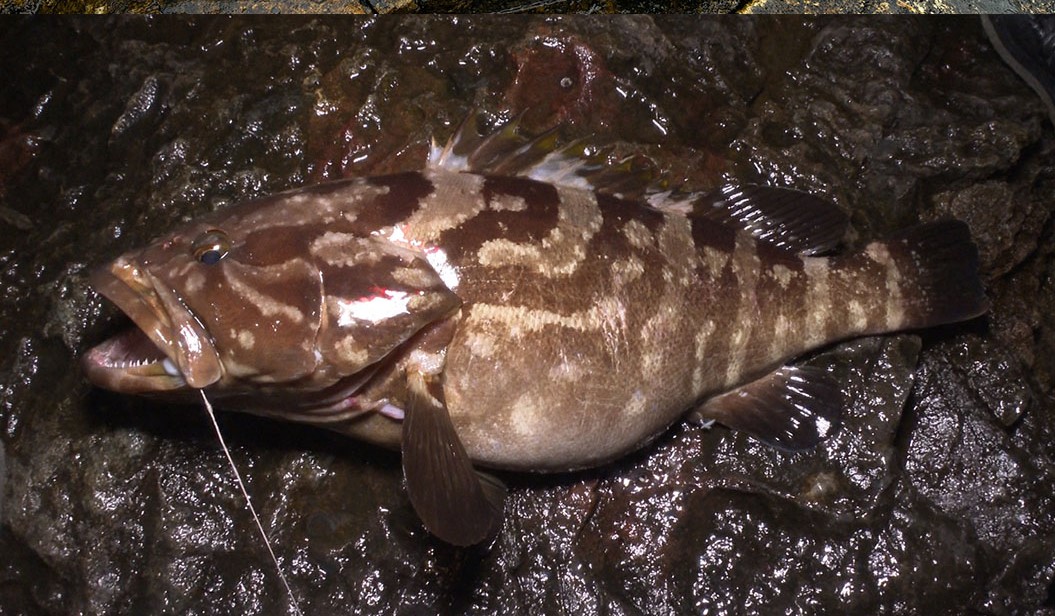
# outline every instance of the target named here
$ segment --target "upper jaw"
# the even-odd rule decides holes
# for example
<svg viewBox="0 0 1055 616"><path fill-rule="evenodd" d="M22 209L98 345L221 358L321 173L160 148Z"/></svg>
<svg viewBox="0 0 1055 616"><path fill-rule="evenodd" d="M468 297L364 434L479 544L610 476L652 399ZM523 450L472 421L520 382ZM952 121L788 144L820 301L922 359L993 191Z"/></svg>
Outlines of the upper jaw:
<svg viewBox="0 0 1055 616"><path fill-rule="evenodd" d="M91 285L101 294L113 302L136 324L141 333L129 332L114 337L93 348L84 356L83 363L86 374L93 383L112 390L133 393L143 393L174 390L188 387L203 388L219 380L223 375L223 369L211 338L192 312L188 310L175 294L148 271L122 257L109 266L95 270L90 275Z"/></svg>

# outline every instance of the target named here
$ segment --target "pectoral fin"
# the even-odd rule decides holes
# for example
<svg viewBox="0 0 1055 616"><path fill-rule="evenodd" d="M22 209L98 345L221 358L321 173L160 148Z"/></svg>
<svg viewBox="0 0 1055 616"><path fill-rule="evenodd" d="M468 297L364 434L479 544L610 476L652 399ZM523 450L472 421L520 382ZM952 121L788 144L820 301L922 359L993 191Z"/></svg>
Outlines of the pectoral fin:
<svg viewBox="0 0 1055 616"><path fill-rule="evenodd" d="M402 429L402 461L407 491L413 507L429 531L446 542L461 546L479 543L496 531L501 521L505 487L495 478L478 474L473 467L450 419L441 388L437 382L429 382L421 373L411 372L408 376L408 397L406 415Z"/></svg>
<svg viewBox="0 0 1055 616"><path fill-rule="evenodd" d="M843 407L843 395L834 379L824 370L808 366L785 366L761 378L729 392L710 399L695 411L697 417L704 420L714 420L732 429L743 431L768 444L784 450L801 450L813 447L836 430Z"/></svg>

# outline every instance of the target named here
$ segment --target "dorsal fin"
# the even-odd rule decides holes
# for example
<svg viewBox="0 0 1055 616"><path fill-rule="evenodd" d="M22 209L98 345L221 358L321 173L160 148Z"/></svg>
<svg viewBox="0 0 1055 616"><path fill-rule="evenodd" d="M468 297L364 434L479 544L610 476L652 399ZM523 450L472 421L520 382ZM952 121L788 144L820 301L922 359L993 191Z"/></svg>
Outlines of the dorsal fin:
<svg viewBox="0 0 1055 616"><path fill-rule="evenodd" d="M523 134L521 124L524 114L489 129L482 128L483 111L477 110L469 114L443 147L433 140L428 162L430 167L462 172L526 177L544 182L592 190L624 198L644 198L655 208L708 219L746 232L758 239L788 251L808 255L829 252L843 239L849 217L837 206L808 193L785 188L728 185L711 193L661 191L664 180L663 173L645 156L614 157L610 147L583 139L562 143L559 128L553 127L532 138Z"/></svg>
<svg viewBox="0 0 1055 616"><path fill-rule="evenodd" d="M429 166L440 167L455 171L466 171L505 175L522 175L557 150L557 132L555 128L531 138L524 136L519 128L523 114L489 132L484 132L481 126L482 112L476 111L466 117L443 147L433 141L428 162Z"/></svg>
<svg viewBox="0 0 1055 616"><path fill-rule="evenodd" d="M564 142L557 126L532 137L524 134L521 125L523 113L507 122L489 130L482 127L483 113L477 110L468 116L443 146L433 141L427 165L448 170L495 175L521 176L549 183L588 189L623 197L644 196L657 182L657 171L640 157L627 157L611 160L609 147L587 138Z"/></svg>
<svg viewBox="0 0 1055 616"><path fill-rule="evenodd" d="M792 189L750 185L743 186L729 184L714 192L705 194L680 194L662 193L654 195L648 200L657 209L681 211L690 216L701 217L743 231L762 241L791 252L806 255L815 255L832 251L844 237L849 223L849 216L835 205L812 194Z"/></svg>

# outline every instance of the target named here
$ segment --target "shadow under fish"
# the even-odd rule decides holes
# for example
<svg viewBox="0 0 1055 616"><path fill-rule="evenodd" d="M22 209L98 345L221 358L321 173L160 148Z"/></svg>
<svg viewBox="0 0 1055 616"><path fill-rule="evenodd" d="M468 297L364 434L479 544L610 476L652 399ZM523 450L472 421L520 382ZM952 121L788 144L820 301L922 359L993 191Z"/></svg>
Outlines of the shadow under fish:
<svg viewBox="0 0 1055 616"><path fill-rule="evenodd" d="M835 254L849 220L836 206L803 192L760 186L728 186L709 194L648 191L590 159L581 146L556 147L554 133L521 138L515 122L482 136L473 115L444 148L434 147L427 170L313 185L234 206L200 218L92 273L91 284L129 316L136 326L89 350L82 362L93 384L120 392L188 398L203 389L221 408L310 424L401 451L409 499L429 532L454 545L471 545L492 536L501 522L504 485L474 467L517 471L558 472L597 466L641 448L681 418L724 424L788 451L812 447L836 429L844 400L838 383L824 370L788 363L809 350L851 337L939 325L974 318L988 310L968 226L953 220L920 225L850 254Z"/></svg>

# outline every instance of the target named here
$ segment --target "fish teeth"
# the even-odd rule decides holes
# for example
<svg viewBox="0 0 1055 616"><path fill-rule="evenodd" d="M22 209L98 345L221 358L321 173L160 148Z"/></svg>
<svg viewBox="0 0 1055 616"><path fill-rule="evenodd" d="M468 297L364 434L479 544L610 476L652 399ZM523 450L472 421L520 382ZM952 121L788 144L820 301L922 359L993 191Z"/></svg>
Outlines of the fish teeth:
<svg viewBox="0 0 1055 616"><path fill-rule="evenodd" d="M111 367L123 369L133 368L137 368L142 366L149 362L146 360L138 359L130 359L132 360L117 361L109 364Z"/></svg>

